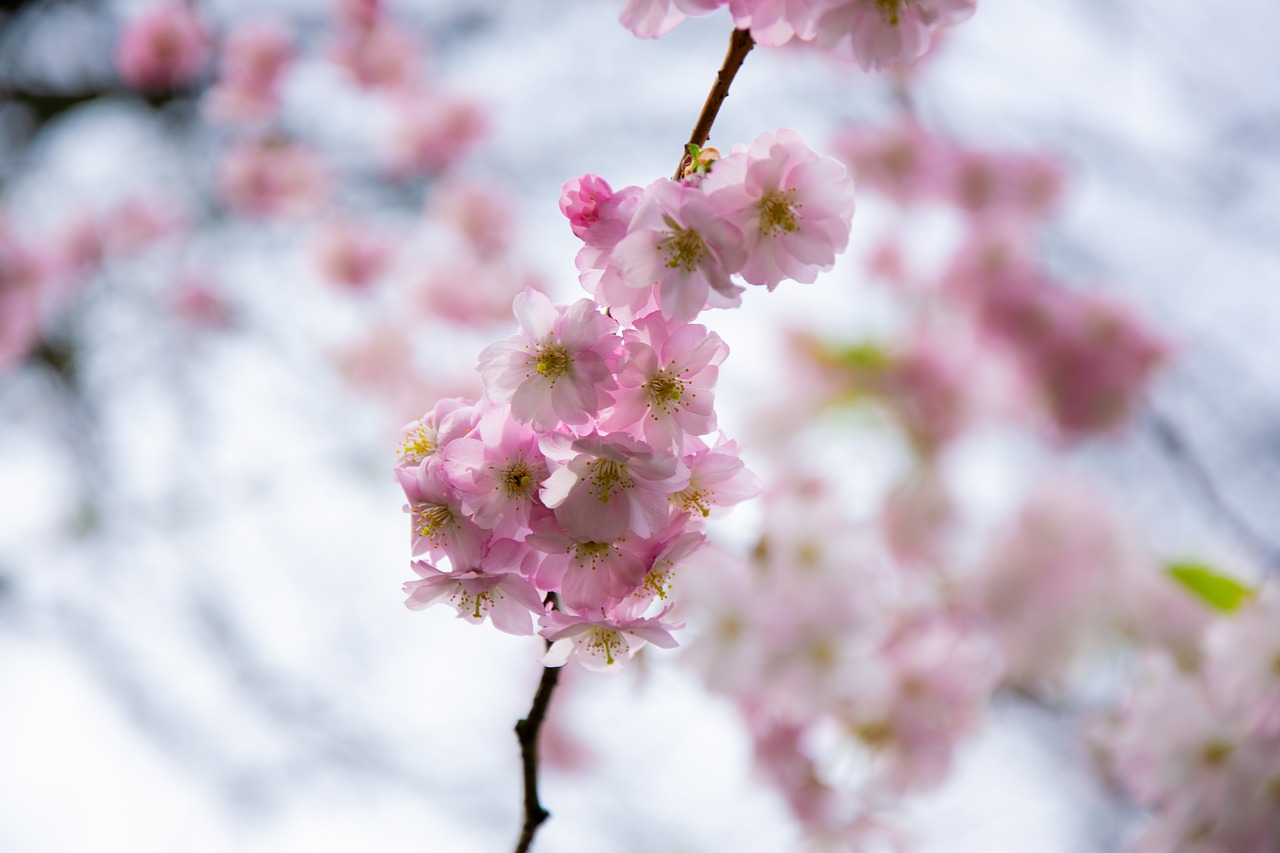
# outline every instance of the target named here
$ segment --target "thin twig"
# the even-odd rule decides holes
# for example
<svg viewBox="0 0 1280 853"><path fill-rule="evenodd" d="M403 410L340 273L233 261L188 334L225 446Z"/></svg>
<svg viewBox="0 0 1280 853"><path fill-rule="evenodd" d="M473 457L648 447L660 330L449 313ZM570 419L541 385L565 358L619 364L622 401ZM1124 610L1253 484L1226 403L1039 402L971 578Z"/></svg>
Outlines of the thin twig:
<svg viewBox="0 0 1280 853"><path fill-rule="evenodd" d="M674 176L674 180L680 180L691 162L691 158L688 152L688 145L703 146L708 139L713 125L723 101L727 98L731 84L743 62L755 43L749 31L738 29L733 32L724 61L692 132Z"/></svg>
<svg viewBox="0 0 1280 853"><path fill-rule="evenodd" d="M560 673L560 667L545 667L528 715L516 723L515 730L521 747L524 781L524 820L520 836L514 853L527 853L539 826L551 815L539 802L537 786L538 752L538 735L546 716L550 699Z"/></svg>
<svg viewBox="0 0 1280 853"><path fill-rule="evenodd" d="M1170 417L1152 405L1147 405L1146 423L1160 448L1181 467L1185 474L1198 488L1203 498L1219 519L1231 528L1232 532L1246 542L1264 564L1269 571L1276 571L1280 564L1280 552L1275 545L1232 509L1223 496L1210 472Z"/></svg>

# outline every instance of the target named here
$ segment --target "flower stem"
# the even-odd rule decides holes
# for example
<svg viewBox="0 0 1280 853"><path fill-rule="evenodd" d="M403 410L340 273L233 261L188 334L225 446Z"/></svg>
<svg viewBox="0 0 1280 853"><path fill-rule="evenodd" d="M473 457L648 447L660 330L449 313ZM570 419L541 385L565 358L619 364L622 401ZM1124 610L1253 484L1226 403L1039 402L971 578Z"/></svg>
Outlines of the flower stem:
<svg viewBox="0 0 1280 853"><path fill-rule="evenodd" d="M740 67L755 43L748 30L738 29L733 31L724 61L695 125L674 177L675 180L680 180L693 161L688 152L688 144L703 146L709 137L713 125L723 101L728 97L730 87Z"/></svg>

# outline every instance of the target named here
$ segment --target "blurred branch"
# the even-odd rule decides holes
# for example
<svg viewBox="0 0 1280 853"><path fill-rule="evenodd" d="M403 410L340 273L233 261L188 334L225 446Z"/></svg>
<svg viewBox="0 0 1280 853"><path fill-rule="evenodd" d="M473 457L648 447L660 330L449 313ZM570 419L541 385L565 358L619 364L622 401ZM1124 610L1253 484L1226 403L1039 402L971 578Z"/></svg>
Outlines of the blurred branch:
<svg viewBox="0 0 1280 853"><path fill-rule="evenodd" d="M1147 404L1145 422L1159 447L1175 463L1184 476L1191 481L1220 520L1260 558L1267 570L1273 571L1280 566L1280 548L1266 538L1232 509L1223 496L1209 470L1172 419L1152 405Z"/></svg>
<svg viewBox="0 0 1280 853"><path fill-rule="evenodd" d="M695 125L685 149L673 179L680 180L691 162L691 156L688 152L688 145L703 146L709 138L711 130L720 108L729 93L730 87L739 69L755 43L748 30L737 29L733 31L724 61Z"/></svg>
<svg viewBox="0 0 1280 853"><path fill-rule="evenodd" d="M32 112L38 124L43 124L80 105L106 98L124 97L143 101L154 109L160 109L172 103L186 99L194 95L194 90L182 89L142 92L116 85L107 85L71 91L39 88L34 86L8 84L0 86L0 104L11 103L22 105Z"/></svg>

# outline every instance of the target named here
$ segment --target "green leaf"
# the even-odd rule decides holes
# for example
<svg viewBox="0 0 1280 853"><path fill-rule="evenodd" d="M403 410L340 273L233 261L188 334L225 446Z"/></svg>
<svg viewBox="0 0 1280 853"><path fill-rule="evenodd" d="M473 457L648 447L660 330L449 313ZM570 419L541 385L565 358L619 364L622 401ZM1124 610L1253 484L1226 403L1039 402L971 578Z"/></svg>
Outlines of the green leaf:
<svg viewBox="0 0 1280 853"><path fill-rule="evenodd" d="M1254 591L1233 578L1216 572L1210 566L1191 562L1179 562L1170 564L1165 568L1175 581L1213 608L1226 613L1236 612L1252 595Z"/></svg>

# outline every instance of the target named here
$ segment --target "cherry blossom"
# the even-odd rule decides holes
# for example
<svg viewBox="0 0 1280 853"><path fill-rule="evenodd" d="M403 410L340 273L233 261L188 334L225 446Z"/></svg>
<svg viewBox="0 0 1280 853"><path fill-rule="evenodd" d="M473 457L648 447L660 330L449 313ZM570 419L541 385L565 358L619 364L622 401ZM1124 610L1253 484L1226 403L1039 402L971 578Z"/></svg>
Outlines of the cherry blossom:
<svg viewBox="0 0 1280 853"><path fill-rule="evenodd" d="M626 429L638 423L640 435L654 447L679 450L684 436L704 435L715 430L714 393L717 367L728 354L728 348L718 336L699 325L686 324L672 328L656 313L635 321L634 328L623 331L624 344L617 373L619 387L614 409L603 419L602 426L610 430Z"/></svg>
<svg viewBox="0 0 1280 853"><path fill-rule="evenodd" d="M330 177L325 162L318 153L284 138L271 136L235 143L224 153L219 176L220 192L227 205L238 214L263 217L294 216L312 211L329 191Z"/></svg>
<svg viewBox="0 0 1280 853"><path fill-rule="evenodd" d="M194 82L201 72L209 56L209 35L190 4L174 0L151 7L127 23L116 46L115 59L117 70L125 83L136 88L149 90L184 87Z"/></svg>
<svg viewBox="0 0 1280 853"><path fill-rule="evenodd" d="M545 666L561 666L571 657L576 658L584 668L597 671L610 671L629 659L640 649L650 643L660 648L673 648L678 645L671 632L676 626L665 623L662 616L644 618L618 619L577 616L553 610L539 620L540 634L552 643L542 661Z"/></svg>
<svg viewBox="0 0 1280 853"><path fill-rule="evenodd" d="M493 407L480 418L477 431L451 441L442 454L450 480L461 496L463 506L477 524L499 536L512 538L529 528L537 510L542 508L537 495L548 475L548 465L538 445L538 435L529 428L511 419L505 407Z"/></svg>
<svg viewBox="0 0 1280 853"><path fill-rule="evenodd" d="M912 63L926 52L934 29L958 23L972 15L977 0L822 0L816 38L818 44L839 57L856 61L865 71L882 70L892 65Z"/></svg>
<svg viewBox="0 0 1280 853"><path fill-rule="evenodd" d="M698 16L708 14L729 0L628 0L619 16L620 22L637 36L643 38L656 38L666 34L688 16Z"/></svg>
<svg viewBox="0 0 1280 853"><path fill-rule="evenodd" d="M785 129L760 134L745 151L732 153L717 161L702 187L714 205L732 220L743 234L746 256L739 269L747 283L765 285L771 290L786 278L810 284L820 271L831 270L836 256L847 246L854 206L854 189L844 167L837 160L814 153L794 130Z"/></svg>
<svg viewBox="0 0 1280 853"><path fill-rule="evenodd" d="M663 316L674 322L688 322L706 306L725 307L738 304L741 287L731 282L730 275L741 268L744 257L742 232L724 219L725 210L699 188L664 179L649 185L630 225L628 234L612 250L623 281L628 287L643 292L655 287Z"/></svg>
<svg viewBox="0 0 1280 853"><path fill-rule="evenodd" d="M405 582L406 604L410 609L419 610L437 602L445 601L457 611L457 617L477 624L489 619L498 630L515 635L533 635L533 616L543 612L542 601L534 587L518 574L508 573L490 574L477 567L461 571L445 572L421 561L415 561L410 565L422 580Z"/></svg>
<svg viewBox="0 0 1280 853"><path fill-rule="evenodd" d="M668 496L683 489L688 483L688 471L673 453L655 450L644 443L623 434L604 435L593 433L566 444L565 437L555 436L542 442L544 452L560 464L543 485L541 494L544 504L554 510L557 520L573 535L600 541L612 541L631 531L642 537L649 537L666 527L670 512Z"/></svg>
<svg viewBox="0 0 1280 853"><path fill-rule="evenodd" d="M611 392L617 387L606 359L611 358L618 344L615 322L599 312L594 302L584 299L566 307L553 306L548 296L528 289L514 299L514 311L522 332L485 348L480 355L480 369L488 395L494 402L510 403L513 416L543 433L562 423L572 425L585 424L613 399Z"/></svg>
<svg viewBox="0 0 1280 853"><path fill-rule="evenodd" d="M221 52L218 83L206 95L205 110L212 121L230 124L247 124L270 121L279 110L279 90L283 74L293 57L294 46L291 34L284 24L273 20L261 20L236 26L227 35Z"/></svg>

